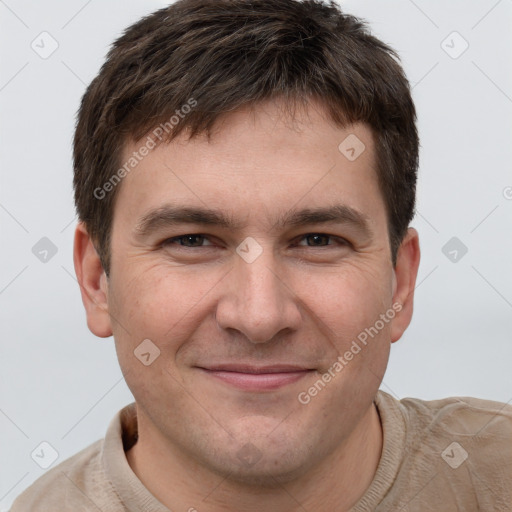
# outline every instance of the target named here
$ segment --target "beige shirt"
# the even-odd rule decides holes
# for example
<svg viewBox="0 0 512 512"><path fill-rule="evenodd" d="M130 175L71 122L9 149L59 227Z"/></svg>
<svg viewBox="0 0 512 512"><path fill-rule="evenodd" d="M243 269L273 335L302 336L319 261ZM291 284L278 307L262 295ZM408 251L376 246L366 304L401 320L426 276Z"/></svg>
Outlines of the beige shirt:
<svg viewBox="0 0 512 512"><path fill-rule="evenodd" d="M399 400L380 390L375 399L383 427L383 451L373 482L350 512L387 511L399 512L512 511L512 406L497 402L463 397L455 397L432 401L407 398ZM17 498L10 512L96 511L107 512L170 512L144 486L128 465L124 450L134 445L137 426L135 404L130 404L117 413L111 422L105 437L48 471Z"/></svg>

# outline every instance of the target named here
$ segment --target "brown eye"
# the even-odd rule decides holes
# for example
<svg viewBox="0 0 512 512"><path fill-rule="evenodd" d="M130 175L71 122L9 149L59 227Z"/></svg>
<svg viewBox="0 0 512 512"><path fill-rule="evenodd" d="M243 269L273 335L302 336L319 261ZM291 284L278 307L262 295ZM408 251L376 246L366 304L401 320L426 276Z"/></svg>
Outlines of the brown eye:
<svg viewBox="0 0 512 512"><path fill-rule="evenodd" d="M205 238L201 235L187 235L182 237L181 236L180 243L181 245L197 247L195 246L201 246Z"/></svg>
<svg viewBox="0 0 512 512"><path fill-rule="evenodd" d="M204 235L198 234L189 234L171 238L163 242L163 245L178 245L186 247L201 247L207 245L212 245L209 241ZM206 245L205 242L209 242Z"/></svg>
<svg viewBox="0 0 512 512"><path fill-rule="evenodd" d="M312 235L308 235L304 238L307 240L308 245L313 246L320 246L329 245L329 242L330 238L328 235L320 234L310 234Z"/></svg>
<svg viewBox="0 0 512 512"><path fill-rule="evenodd" d="M298 245L304 247L326 247L336 245L347 245L347 243L344 239L330 235L321 233L311 233L302 236L301 240L299 241Z"/></svg>

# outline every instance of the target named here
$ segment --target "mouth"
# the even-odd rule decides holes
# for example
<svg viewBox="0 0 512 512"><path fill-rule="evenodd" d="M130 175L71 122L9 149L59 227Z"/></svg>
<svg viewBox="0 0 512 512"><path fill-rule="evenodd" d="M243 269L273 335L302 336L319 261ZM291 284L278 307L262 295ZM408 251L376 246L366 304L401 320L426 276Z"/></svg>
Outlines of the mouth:
<svg viewBox="0 0 512 512"><path fill-rule="evenodd" d="M228 385L247 391L271 391L296 382L316 371L312 369L298 366L288 365L256 366L241 364L226 364L208 367L196 367L207 375Z"/></svg>

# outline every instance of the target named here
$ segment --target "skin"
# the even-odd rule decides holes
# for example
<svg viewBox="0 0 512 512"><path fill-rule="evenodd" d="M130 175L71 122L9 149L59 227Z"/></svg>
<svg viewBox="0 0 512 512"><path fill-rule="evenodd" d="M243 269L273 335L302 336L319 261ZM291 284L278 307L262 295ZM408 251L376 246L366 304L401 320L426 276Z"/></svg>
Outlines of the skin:
<svg viewBox="0 0 512 512"><path fill-rule="evenodd" d="M209 142L203 134L189 141L185 135L152 150L122 182L114 212L111 252L111 274L107 280L84 224L78 224L75 236L75 265L90 330L99 337L114 336L119 362L137 404L139 440L126 456L135 474L160 501L173 510L196 508L199 512L250 511L348 510L364 494L376 471L382 448L382 427L373 400L384 375L392 342L397 341L410 323L420 254L417 231L410 227L399 250L396 268L392 266L384 201L376 181L374 144L371 130L361 123L342 129L329 122L320 104L312 102L307 112L300 109L291 123L276 100L259 104L255 110L241 109L221 117ZM241 390L198 368L216 364L241 362L255 365L292 364L311 369L295 381L273 390ZM234 229L193 224L166 225L146 236L136 235L136 227L145 213L164 204L216 208L241 224ZM365 215L372 234L370 238L350 224L322 223L298 226L278 226L277 219L295 209L312 208L334 204L349 206ZM299 393L306 391L348 350L358 334L374 324L395 303L402 308L335 377L305 405L298 400ZM350 161L337 148L349 134L355 134L366 146L357 160ZM160 349L160 356L146 367L133 353L143 339L149 339ZM255 238L263 252L249 264L235 250L248 237ZM163 244L164 240L192 233L205 235L205 239L189 239ZM141 145L136 143L125 146L125 158ZM256 462L243 460L249 445ZM330 235L311 239L311 233Z"/></svg>

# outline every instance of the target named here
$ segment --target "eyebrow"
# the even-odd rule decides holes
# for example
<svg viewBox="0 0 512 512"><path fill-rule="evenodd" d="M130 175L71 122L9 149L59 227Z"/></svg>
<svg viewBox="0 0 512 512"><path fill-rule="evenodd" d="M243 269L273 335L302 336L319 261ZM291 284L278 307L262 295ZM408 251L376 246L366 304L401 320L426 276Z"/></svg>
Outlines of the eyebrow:
<svg viewBox="0 0 512 512"><path fill-rule="evenodd" d="M238 229L240 226L240 222L236 222L227 216L223 212L212 209L180 206L164 205L164 206L150 210L138 221L135 230L136 236L146 236L162 228L180 224L197 224L209 226L216 226L228 229Z"/></svg>
<svg viewBox="0 0 512 512"><path fill-rule="evenodd" d="M373 235L371 230L368 216L357 210L346 205L334 205L332 206L313 208L308 208L300 210L292 210L280 218L276 225L278 227L293 227L324 223L334 223L351 225L369 237Z"/></svg>
<svg viewBox="0 0 512 512"><path fill-rule="evenodd" d="M135 233L137 237L146 237L158 230L181 224L190 224L219 227L232 230L238 230L243 227L243 223L234 219L222 211L215 209L168 205L152 209L144 214L136 224ZM370 227L368 216L349 206L340 204L331 206L300 209L302 210L293 209L280 216L278 220L272 226L272 230L290 227L297 227L323 223L330 223L350 225L367 238L371 238L373 233Z"/></svg>

